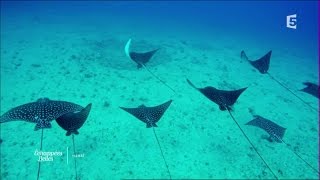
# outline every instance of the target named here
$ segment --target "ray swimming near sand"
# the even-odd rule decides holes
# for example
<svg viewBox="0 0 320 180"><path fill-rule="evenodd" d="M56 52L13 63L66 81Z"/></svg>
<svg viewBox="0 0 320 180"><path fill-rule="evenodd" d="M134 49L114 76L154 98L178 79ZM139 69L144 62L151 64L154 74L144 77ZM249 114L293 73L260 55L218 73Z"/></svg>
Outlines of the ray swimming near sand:
<svg viewBox="0 0 320 180"><path fill-rule="evenodd" d="M15 107L11 109L5 113L0 117L0 123L3 123L13 121L19 121L19 120L33 123L37 123L34 129L36 131L41 129L40 150L42 150L43 138L43 130L47 128L51 128L51 121L69 113L81 111L83 107L74 103L69 102L65 101L59 101L51 100L48 98L41 98L34 102L28 103ZM38 164L37 179L41 178L40 177L41 161L39 161Z"/></svg>
<svg viewBox="0 0 320 180"><path fill-rule="evenodd" d="M152 128L163 159L165 163L169 177L172 179L170 171L162 149L157 135L155 129L155 127L158 127L156 123L159 121L172 102L172 100L170 100L162 104L156 106L150 107L144 106L146 105L141 105L135 108L131 108L121 107L120 108L129 113L138 119L146 124L146 128Z"/></svg>
<svg viewBox="0 0 320 180"><path fill-rule="evenodd" d="M56 117L56 121L60 127L67 131L66 136L69 136L73 134L79 135L78 129L80 129L85 122L90 112L92 104L91 103L86 106L86 107L79 111L71 112L65 114L57 118Z"/></svg>
<svg viewBox="0 0 320 180"><path fill-rule="evenodd" d="M194 85L188 78L187 80L188 84L200 92L210 100L218 105L220 110L224 111L224 109L228 111L230 116L236 124L244 136L246 140L250 143L251 147L255 150L256 154L258 155L265 165L270 171L274 177L274 178L278 179L278 178L264 159L253 144L252 142L243 130L237 121L234 117L231 112L231 105L232 107L239 97L247 88L243 88L236 90L229 91L224 90L220 90L211 86L208 86L204 88L199 88Z"/></svg>
<svg viewBox="0 0 320 180"><path fill-rule="evenodd" d="M250 121L245 124L247 125L254 126L262 129L268 133L269 134L269 138L267 139L271 142L274 141L280 143L282 142L283 143L300 159L308 166L319 175L320 175L318 170L315 168L298 154L294 149L292 149L290 145L286 143L283 139L286 130L287 129L283 127L270 120L258 115L255 115L253 120Z"/></svg>
<svg viewBox="0 0 320 180"><path fill-rule="evenodd" d="M291 90L286 86L278 80L268 72L270 65L270 61L272 53L272 51L270 51L266 54L260 58L256 60L249 60L249 59L244 51L241 51L240 57L242 58L240 59L247 61L262 74L266 74L272 79L298 99L306 105L313 110L317 111L319 110L315 108L308 103Z"/></svg>
<svg viewBox="0 0 320 180"><path fill-rule="evenodd" d="M78 135L79 134L78 129L80 129L83 125L87 119L91 109L92 104L90 103L84 108L80 111L72 112L67 113L57 118L56 121L60 127L67 131L66 136L72 136L73 151L75 156L77 155L75 145L74 135ZM74 158L74 162L75 174L76 180L80 177L78 177L77 168L77 163L76 159L78 158Z"/></svg>
<svg viewBox="0 0 320 180"><path fill-rule="evenodd" d="M57 101L51 100L47 98L40 98L35 102L27 103L16 107L11 109L5 113L0 117L0 123L3 123L13 121L18 121L20 120L33 123L37 123L34 129L35 131L44 128L51 128L51 121L67 113L81 110L83 107L79 105L70 102L62 101Z"/></svg>
<svg viewBox="0 0 320 180"><path fill-rule="evenodd" d="M225 90L220 90L210 86L208 86L204 88L197 88L191 81L187 79L188 84L199 91L209 99L218 105L220 110L224 111L225 110L231 110L232 105L236 102L239 97L247 88L242 88L238 90L229 91Z"/></svg>
<svg viewBox="0 0 320 180"><path fill-rule="evenodd" d="M306 87L300 90L301 91L302 91L311 95L319 99L319 94L320 90L319 89L319 85L309 82L305 82L303 83Z"/></svg>
<svg viewBox="0 0 320 180"><path fill-rule="evenodd" d="M131 39L129 39L125 46L125 52L126 56L130 58L132 60L137 63L137 67L138 69L142 67L143 67L153 76L163 84L175 93L175 90L165 82L153 73L146 65L146 64L160 48L150 51L142 53L138 52L134 52L130 51L131 41Z"/></svg>
<svg viewBox="0 0 320 180"><path fill-rule="evenodd" d="M254 119L246 123L245 125L249 125L258 127L264 130L269 134L269 138L267 139L271 142L274 141L278 142L282 142L281 141L285 133L286 130L287 129L275 123L270 120L264 118L258 115L253 116L255 117Z"/></svg>

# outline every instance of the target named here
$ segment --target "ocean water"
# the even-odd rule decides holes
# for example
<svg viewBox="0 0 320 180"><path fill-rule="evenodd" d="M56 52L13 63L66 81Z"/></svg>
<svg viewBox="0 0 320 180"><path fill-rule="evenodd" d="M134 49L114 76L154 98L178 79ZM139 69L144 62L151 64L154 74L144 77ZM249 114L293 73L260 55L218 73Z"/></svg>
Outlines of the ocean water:
<svg viewBox="0 0 320 180"><path fill-rule="evenodd" d="M299 90L305 87L304 82L319 83L318 44L318 1L270 2L174 1L158 1L154 2L140 1L98 1L94 2L84 1L73 2L1 1L1 115L15 107L44 98L75 103L84 106L92 102L90 114L77 135L66 136L66 131L59 126L55 120L50 121L52 127L34 131L35 124L21 120L1 123L1 179L226 179L318 179L319 157L318 98ZM187 83L188 78L198 89L209 86L230 91L248 87L232 106L232 111L221 111L217 105ZM146 128L146 124L119 107L135 108L143 105L150 107L159 105L173 99L171 104L157 123L158 127ZM270 120L286 129L282 142L268 141L268 133L259 127L244 125L258 115ZM126 56L125 45L131 38L131 51L145 52L160 48L143 68L138 68L136 63ZM269 74L262 74L239 56L243 49L250 60L257 60L272 49ZM39 169L38 152L59 152L54 156L48 155L49 161L42 161ZM286 23L287 15L297 15L296 29L288 28ZM30 112L35 118L38 114Z"/></svg>

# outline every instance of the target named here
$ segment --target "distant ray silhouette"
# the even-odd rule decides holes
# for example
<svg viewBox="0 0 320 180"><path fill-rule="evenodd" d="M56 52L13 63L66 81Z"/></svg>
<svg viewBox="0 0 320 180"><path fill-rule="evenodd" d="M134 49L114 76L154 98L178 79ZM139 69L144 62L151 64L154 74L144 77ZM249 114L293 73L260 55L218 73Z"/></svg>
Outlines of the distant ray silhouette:
<svg viewBox="0 0 320 180"><path fill-rule="evenodd" d="M254 61L249 60L244 51L242 51L241 53L241 57L244 61L245 60L249 61L251 65L255 67L255 68L259 70L260 73L264 74L268 72L272 51L270 51L265 55L259 59Z"/></svg>
<svg viewBox="0 0 320 180"><path fill-rule="evenodd" d="M228 110L230 116L236 124L246 139L250 144L257 154L267 167L275 178L278 179L274 172L272 170L261 155L260 154L249 138L245 133L238 123L234 117L231 112L231 106L236 102L238 98L241 94L246 88L244 88L237 90L233 91L229 91L219 90L213 87L209 86L208 86L204 88L198 88L194 85L192 84L190 80L187 79L187 81L191 86L197 90L198 90L209 99L215 103L219 105L219 109L223 111Z"/></svg>
<svg viewBox="0 0 320 180"><path fill-rule="evenodd" d="M137 63L137 68L140 68L148 62L159 49L155 49L157 50L148 51L150 52L140 53L134 52L130 52L130 58Z"/></svg>
<svg viewBox="0 0 320 180"><path fill-rule="evenodd" d="M20 120L28 122L36 123L35 129L33 130L38 130L44 128L51 128L51 126L50 121L51 121L69 112L72 112L81 110L82 108L81 106L76 104L64 101L56 101L50 100L47 98L42 98L40 99L39 99L35 102L28 103L11 109L5 113L0 117L0 123L4 123L4 122Z"/></svg>
<svg viewBox="0 0 320 180"><path fill-rule="evenodd" d="M198 88L192 84L190 80L187 79L187 82L194 88L198 90L209 99L218 105L220 110L224 111L225 110L230 110L232 105L234 104L239 97L243 91L247 89L247 87L245 88L240 88L242 89L232 91L220 90L210 86L208 86L204 88Z"/></svg>
<svg viewBox="0 0 320 180"><path fill-rule="evenodd" d="M282 142L299 158L304 162L314 171L319 175L319 171L310 164L305 160L293 149L292 149L290 145L286 143L283 139L284 133L285 135L286 128L283 127L269 120L258 115L255 115L253 120L252 120L245 124L253 126L258 127L266 131L269 135L270 136L268 140L271 142L273 140L280 143L281 142Z"/></svg>
<svg viewBox="0 0 320 180"><path fill-rule="evenodd" d="M145 123L147 128L151 128L152 126L153 131L159 147L169 175L171 180L171 174L165 158L159 141L155 131L154 127L158 127L156 124L161 118L172 102L172 100L170 100L166 102L157 106L151 107L146 107L145 105L141 105L136 108L130 108L120 107L120 108L134 116L138 119Z"/></svg>
<svg viewBox="0 0 320 180"><path fill-rule="evenodd" d="M142 53L136 52L130 52L131 39L129 39L125 47L125 52L127 56L135 62L137 63L137 67L138 69L145 65L153 56L160 48L150 51Z"/></svg>
<svg viewBox="0 0 320 180"><path fill-rule="evenodd" d="M272 142L273 140L279 143L280 143L285 133L286 129L287 128L281 127L283 126L278 125L270 120L269 120L257 115L254 115L255 119L252 120L245 124L248 125L255 126L260 128L266 131L269 135L269 141Z"/></svg>
<svg viewBox="0 0 320 180"><path fill-rule="evenodd" d="M297 95L291 90L286 86L274 77L268 72L269 68L269 67L271 56L272 51L270 51L265 55L259 59L254 61L249 60L245 52L243 51L241 51L241 55L240 55L242 60L249 61L250 64L257 69L258 69L259 72L263 74L268 74L271 79L272 79L280 85L297 98L306 105L312 109L316 111L318 111L319 110L313 107L312 106Z"/></svg>
<svg viewBox="0 0 320 180"><path fill-rule="evenodd" d="M319 95L320 89L319 91L319 86L316 84L308 82L306 82L302 83L308 87L306 87L300 90L301 91L302 91L309 94L314 96L315 97L319 99Z"/></svg>
<svg viewBox="0 0 320 180"><path fill-rule="evenodd" d="M132 60L137 63L137 67L138 69L142 67L143 67L153 76L157 79L163 84L173 91L175 94L175 90L168 85L162 80L152 72L150 70L145 64L147 63L160 48L147 52L141 53L135 52L131 52L130 49L131 43L131 39L129 39L125 46L125 54Z"/></svg>
<svg viewBox="0 0 320 180"><path fill-rule="evenodd" d="M79 134L78 129L80 129L86 120L90 112L92 104L91 103L86 106L86 107L79 111L74 112L70 112L63 115L57 118L56 121L60 127L67 131L66 136L70 136L72 133L72 141L73 145L74 153L76 156L76 151L74 138L74 134ZM78 178L77 169L77 165L76 158L74 158L75 166L75 174L77 180Z"/></svg>

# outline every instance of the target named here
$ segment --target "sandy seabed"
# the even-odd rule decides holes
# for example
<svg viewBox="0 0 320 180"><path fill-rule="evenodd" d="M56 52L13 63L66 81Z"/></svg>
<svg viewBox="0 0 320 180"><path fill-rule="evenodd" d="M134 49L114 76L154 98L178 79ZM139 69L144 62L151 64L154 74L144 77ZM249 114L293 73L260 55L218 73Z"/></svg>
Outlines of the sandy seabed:
<svg viewBox="0 0 320 180"><path fill-rule="evenodd" d="M161 178L169 178L168 174L152 129L147 129L143 123L118 107L136 107L140 105L155 106L172 98L173 102L159 122L156 131L173 178L259 178L264 179L273 177L226 111L220 111L217 105L210 101L186 83L186 77L199 87L212 86L219 89L232 90L248 87L233 107L233 115L255 146L278 177L283 179L302 178L318 178L316 174L287 147L282 143L269 142L263 137L267 135L263 130L243 124L253 119L253 115L257 114L273 121L287 129L284 139L292 148L315 167L318 168L318 113L309 108L269 77L261 74L248 63L240 59L240 51L244 49L250 58L257 59L270 50L265 47L258 47L254 44L227 36L221 36L213 41L194 38L181 38L169 36L158 36L147 34L133 34L119 31L94 33L90 31L77 32L68 30L60 32L47 32L43 30L29 32L17 30L2 32L1 45L1 114L16 106L45 97L54 100L70 101L84 106L89 103L93 104L89 117L75 138L76 151L84 156L77 159L77 172L80 179ZM33 153L40 148L41 131L33 131L35 124L19 121L15 121L1 124L1 178L6 179L36 179L39 158ZM316 108L318 107L318 99L297 90L303 88L302 82L307 81L317 82L317 70L314 65L304 63L303 59L286 49L273 49L269 72L299 96ZM40 175L41 179L75 179L74 161L71 155L72 141L70 136L65 136L65 131L52 120L52 129L44 129L43 151L62 151L62 156L55 156L52 161L42 163ZM175 89L176 94L156 79L145 69L137 69L136 64L125 56L124 47L129 38L133 38L132 49L138 51L146 51L161 47L147 65L150 70ZM66 149L70 150L67 158ZM39 38L41 31L45 33Z"/></svg>

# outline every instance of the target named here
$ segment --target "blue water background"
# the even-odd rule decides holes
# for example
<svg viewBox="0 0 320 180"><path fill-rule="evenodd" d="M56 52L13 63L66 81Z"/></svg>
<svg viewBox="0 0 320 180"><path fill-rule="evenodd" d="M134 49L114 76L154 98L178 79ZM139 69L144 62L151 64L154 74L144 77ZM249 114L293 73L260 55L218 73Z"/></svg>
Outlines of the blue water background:
<svg viewBox="0 0 320 180"><path fill-rule="evenodd" d="M289 49L300 50L298 54L311 56L316 62L317 53L318 29L317 23L318 21L318 9L316 1L299 1L289 2L283 1L279 2L267 1L258 2L251 1L245 2L200 1L174 1L176 2L162 1L151 2L143 1L123 1L119 2L107 1L98 2L80 1L73 2L69 1L47 2L42 2L34 1L30 2L21 1L1 2L2 11L1 16L2 28L6 30L6 23L12 23L13 19L29 22L37 20L42 22L35 26L23 28L34 28L46 24L65 24L63 28L68 28L83 27L83 29L92 28L96 31L107 31L115 28L124 29L132 29L133 32L145 32L152 33L159 36L164 35L188 38L201 38L209 41L220 35L230 37L255 40L257 48L271 47L269 48L285 47ZM286 28L286 15L297 14L297 29L294 30ZM59 26L54 29L50 29L59 31ZM243 44L243 48L246 48L246 44Z"/></svg>

